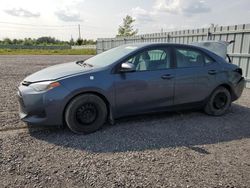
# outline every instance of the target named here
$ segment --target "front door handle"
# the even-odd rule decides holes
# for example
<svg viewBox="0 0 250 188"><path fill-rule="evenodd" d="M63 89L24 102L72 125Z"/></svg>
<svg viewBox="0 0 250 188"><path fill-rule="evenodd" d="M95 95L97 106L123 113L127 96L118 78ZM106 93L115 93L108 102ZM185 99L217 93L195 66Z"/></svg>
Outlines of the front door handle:
<svg viewBox="0 0 250 188"><path fill-rule="evenodd" d="M209 70L208 73L209 74L213 75L218 73L217 72L216 70Z"/></svg>
<svg viewBox="0 0 250 188"><path fill-rule="evenodd" d="M160 78L164 79L168 79L167 80L174 78L174 76L170 74L165 74L167 75L164 75Z"/></svg>

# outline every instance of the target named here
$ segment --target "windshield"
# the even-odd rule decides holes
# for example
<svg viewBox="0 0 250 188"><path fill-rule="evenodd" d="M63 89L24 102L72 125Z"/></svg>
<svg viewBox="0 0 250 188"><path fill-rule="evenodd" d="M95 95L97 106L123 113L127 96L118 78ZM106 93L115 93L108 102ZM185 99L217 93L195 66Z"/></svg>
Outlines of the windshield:
<svg viewBox="0 0 250 188"><path fill-rule="evenodd" d="M119 46L121 47L114 48L112 49L97 55L85 61L85 63L90 64L94 66L102 67L107 66L115 62L125 56L137 49L139 47L133 46Z"/></svg>

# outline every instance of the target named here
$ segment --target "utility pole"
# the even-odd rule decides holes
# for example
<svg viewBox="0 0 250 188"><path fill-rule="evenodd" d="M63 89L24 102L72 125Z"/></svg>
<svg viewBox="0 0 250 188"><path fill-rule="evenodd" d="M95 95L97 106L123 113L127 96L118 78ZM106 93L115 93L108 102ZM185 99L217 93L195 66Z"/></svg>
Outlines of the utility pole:
<svg viewBox="0 0 250 188"><path fill-rule="evenodd" d="M80 24L78 24L79 34L79 39L81 39L81 31Z"/></svg>

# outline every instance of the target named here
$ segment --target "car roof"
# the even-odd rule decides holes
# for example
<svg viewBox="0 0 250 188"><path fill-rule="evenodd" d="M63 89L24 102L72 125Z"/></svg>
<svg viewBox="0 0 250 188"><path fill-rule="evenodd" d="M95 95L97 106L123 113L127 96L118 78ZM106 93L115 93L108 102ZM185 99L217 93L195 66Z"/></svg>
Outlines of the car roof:
<svg viewBox="0 0 250 188"><path fill-rule="evenodd" d="M169 43L130 43L128 44L122 45L125 47L139 47L137 48L147 47L162 46L168 45L171 46L188 47L190 47L201 48L194 45L188 44Z"/></svg>
<svg viewBox="0 0 250 188"><path fill-rule="evenodd" d="M220 56L211 51L207 49L206 48L191 44L187 44L171 43L158 43L156 42L148 43L144 42L146 43L131 43L123 45L121 46L125 47L129 47L136 48L138 50L144 48L148 48L158 46L165 46L182 47L192 47L192 48L200 50L213 57L213 58L217 58L220 57Z"/></svg>

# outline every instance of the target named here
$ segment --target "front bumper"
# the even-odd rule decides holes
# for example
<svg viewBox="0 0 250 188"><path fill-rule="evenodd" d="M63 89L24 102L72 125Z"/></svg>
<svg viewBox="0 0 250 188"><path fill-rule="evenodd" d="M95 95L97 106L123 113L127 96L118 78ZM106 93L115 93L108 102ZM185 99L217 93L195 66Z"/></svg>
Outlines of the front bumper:
<svg viewBox="0 0 250 188"><path fill-rule="evenodd" d="M35 91L31 88L30 87L21 85L18 89L18 95L17 95L19 103L19 115L22 121L23 121L32 125L41 125L46 126L53 125L59 126L63 124L63 111L66 104L65 104L64 100L66 96L67 96L69 92L62 86L53 89L46 92L39 92Z"/></svg>

